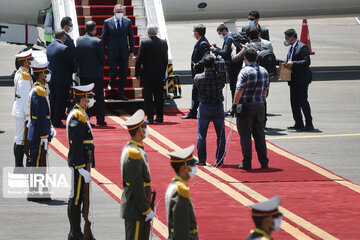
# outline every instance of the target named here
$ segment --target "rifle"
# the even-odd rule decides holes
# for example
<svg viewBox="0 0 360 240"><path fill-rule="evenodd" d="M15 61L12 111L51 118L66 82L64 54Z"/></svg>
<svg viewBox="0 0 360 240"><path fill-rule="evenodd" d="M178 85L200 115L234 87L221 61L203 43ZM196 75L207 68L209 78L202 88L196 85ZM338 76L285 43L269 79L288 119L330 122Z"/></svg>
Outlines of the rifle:
<svg viewBox="0 0 360 240"><path fill-rule="evenodd" d="M89 212L90 200L89 192L90 188L90 183L85 183L84 205L83 206L83 217L85 222L84 225L84 240L92 240L94 239L93 236L91 229L91 223L88 217ZM90 172L91 171L90 164L91 157L91 152L89 149L88 153L88 157L89 155L88 161L86 165L86 170Z"/></svg>
<svg viewBox="0 0 360 240"><path fill-rule="evenodd" d="M24 130L25 144L24 153L26 157L26 167L28 167L30 156L30 142L27 138L28 132L28 126L27 128L28 121L25 121L25 132Z"/></svg>
<svg viewBox="0 0 360 240"><path fill-rule="evenodd" d="M150 235L150 232L152 224L152 220L148 220L146 223L145 230L145 239L149 239ZM155 189L152 193L152 197L150 205L151 209L155 209L154 207L155 205L156 191Z"/></svg>

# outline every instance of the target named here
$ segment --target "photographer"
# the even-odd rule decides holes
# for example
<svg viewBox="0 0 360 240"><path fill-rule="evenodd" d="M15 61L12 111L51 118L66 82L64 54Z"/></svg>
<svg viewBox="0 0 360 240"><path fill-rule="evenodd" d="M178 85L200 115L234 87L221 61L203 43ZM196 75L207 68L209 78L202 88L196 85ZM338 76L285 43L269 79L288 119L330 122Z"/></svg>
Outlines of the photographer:
<svg viewBox="0 0 360 240"><path fill-rule="evenodd" d="M206 137L209 124L212 120L216 131L217 137L217 149L216 154L217 166L223 166L223 159L225 151L225 142L224 113L223 104L224 98L222 92L225 82L223 77L217 75L214 70L215 60L214 55L206 54L203 59L205 70L204 72L195 76L194 83L198 90L199 101L200 103L198 119L198 129L197 148L199 161L198 165L206 165L207 154L206 149Z"/></svg>
<svg viewBox="0 0 360 240"><path fill-rule="evenodd" d="M217 48L215 44L211 45L210 50L216 55L220 55L225 60L227 69L226 71L227 75L227 79L229 80L232 97L233 100L234 98L235 88L238 75L242 66L242 61L236 63L232 62L231 55L231 51L232 51L231 47L235 40L234 39L233 35L224 24L220 24L217 29L218 34L221 39L224 39L224 41L222 49L218 48Z"/></svg>
<svg viewBox="0 0 360 240"><path fill-rule="evenodd" d="M251 162L252 158L252 149L251 134L253 137L255 142L255 146L259 161L261 165L261 168L268 168L268 164L267 151L265 139L264 126L265 109L264 104L268 89L269 83L269 78L266 69L256 64L257 54L256 50L250 48L246 50L244 58L247 66L242 69L239 75L236 87L236 91L232 108L232 113L237 115L237 127L240 137L243 159L241 164L236 167L246 170L251 170L252 168ZM242 104L242 110L239 114L239 108L238 104Z"/></svg>

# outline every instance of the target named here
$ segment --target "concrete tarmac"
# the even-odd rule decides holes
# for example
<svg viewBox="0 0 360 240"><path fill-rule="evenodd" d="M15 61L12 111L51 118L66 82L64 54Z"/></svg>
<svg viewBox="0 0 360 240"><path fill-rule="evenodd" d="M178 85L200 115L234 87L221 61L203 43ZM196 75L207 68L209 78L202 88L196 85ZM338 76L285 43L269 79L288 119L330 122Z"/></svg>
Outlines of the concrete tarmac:
<svg viewBox="0 0 360 240"><path fill-rule="evenodd" d="M309 88L309 100L312 110L316 131L311 133L289 131L285 128L293 124L287 83L281 82L272 82L268 99L268 122L266 132L268 141L288 151L323 167L355 183L360 185L360 123L359 98L360 76L360 44L354 39L360 39L360 26L356 24L354 18L330 18L308 19L313 51L317 52L312 58L312 68L317 76ZM1 225L0 232L0 239L62 239L66 238L69 228L66 212L66 199L57 199L47 204L28 202L24 199L10 199L1 197L0 202ZM100 239L124 239L124 230L123 221L120 217L120 205L97 185L92 183L92 215L95 238ZM172 50L174 70L180 72L185 82L190 70L190 59L195 40L192 36L192 27L201 21L192 22L167 22L170 46ZM0 167L12 166L14 162L13 151L13 140L15 133L15 123L11 113L14 91L13 87L0 87L0 148L1 154ZM273 44L275 53L278 58L285 58L287 53L288 49L282 45L284 30L292 27L296 29L300 35L302 19L270 20L261 19L260 23L269 28L271 40ZM0 42L0 81L11 75L14 69L14 55L23 47ZM183 98L170 102L166 107L189 108L191 99L191 84L182 85ZM223 42L217 37L216 28L222 21L203 21L207 29L207 36L210 42L221 46ZM51 166L66 166L66 161L50 149L49 155ZM226 109L231 107L230 91L228 85L223 91L227 95L225 105ZM237 22L238 26L246 25L245 21ZM0 189L4 188L1 183Z"/></svg>

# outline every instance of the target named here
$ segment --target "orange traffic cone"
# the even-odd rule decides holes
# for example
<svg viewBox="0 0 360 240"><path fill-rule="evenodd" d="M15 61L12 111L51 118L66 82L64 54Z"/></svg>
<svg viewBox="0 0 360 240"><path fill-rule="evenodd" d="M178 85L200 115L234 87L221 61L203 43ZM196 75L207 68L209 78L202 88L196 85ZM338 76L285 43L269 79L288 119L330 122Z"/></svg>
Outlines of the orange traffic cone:
<svg viewBox="0 0 360 240"><path fill-rule="evenodd" d="M314 55L316 53L312 51L310 38L309 31L307 23L307 20L305 19L303 19L301 35L300 41L307 45L307 47L308 47L310 51L310 55Z"/></svg>

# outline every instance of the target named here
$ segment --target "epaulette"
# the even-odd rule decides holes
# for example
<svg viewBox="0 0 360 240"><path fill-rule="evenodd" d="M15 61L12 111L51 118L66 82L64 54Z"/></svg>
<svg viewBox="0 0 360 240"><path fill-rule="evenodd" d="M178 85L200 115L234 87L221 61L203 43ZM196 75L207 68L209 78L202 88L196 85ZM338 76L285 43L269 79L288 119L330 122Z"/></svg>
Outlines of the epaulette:
<svg viewBox="0 0 360 240"><path fill-rule="evenodd" d="M35 88L35 92L38 96L45 97L46 97L46 90L43 88L39 86L36 86Z"/></svg>
<svg viewBox="0 0 360 240"><path fill-rule="evenodd" d="M130 147L128 150L128 154L129 158L136 160L138 160L142 159L142 155L140 151L135 147Z"/></svg>
<svg viewBox="0 0 360 240"><path fill-rule="evenodd" d="M21 78L24 80L30 80L30 75L27 71L23 70L22 70L20 74Z"/></svg>
<svg viewBox="0 0 360 240"><path fill-rule="evenodd" d="M177 183L177 193L181 196L188 199L190 198L190 191L189 187L186 186L183 182L179 181Z"/></svg>
<svg viewBox="0 0 360 240"><path fill-rule="evenodd" d="M87 119L85 113L83 113L83 112L79 110L74 110L76 111L74 115L74 117L80 121L81 122L86 123L87 121Z"/></svg>

